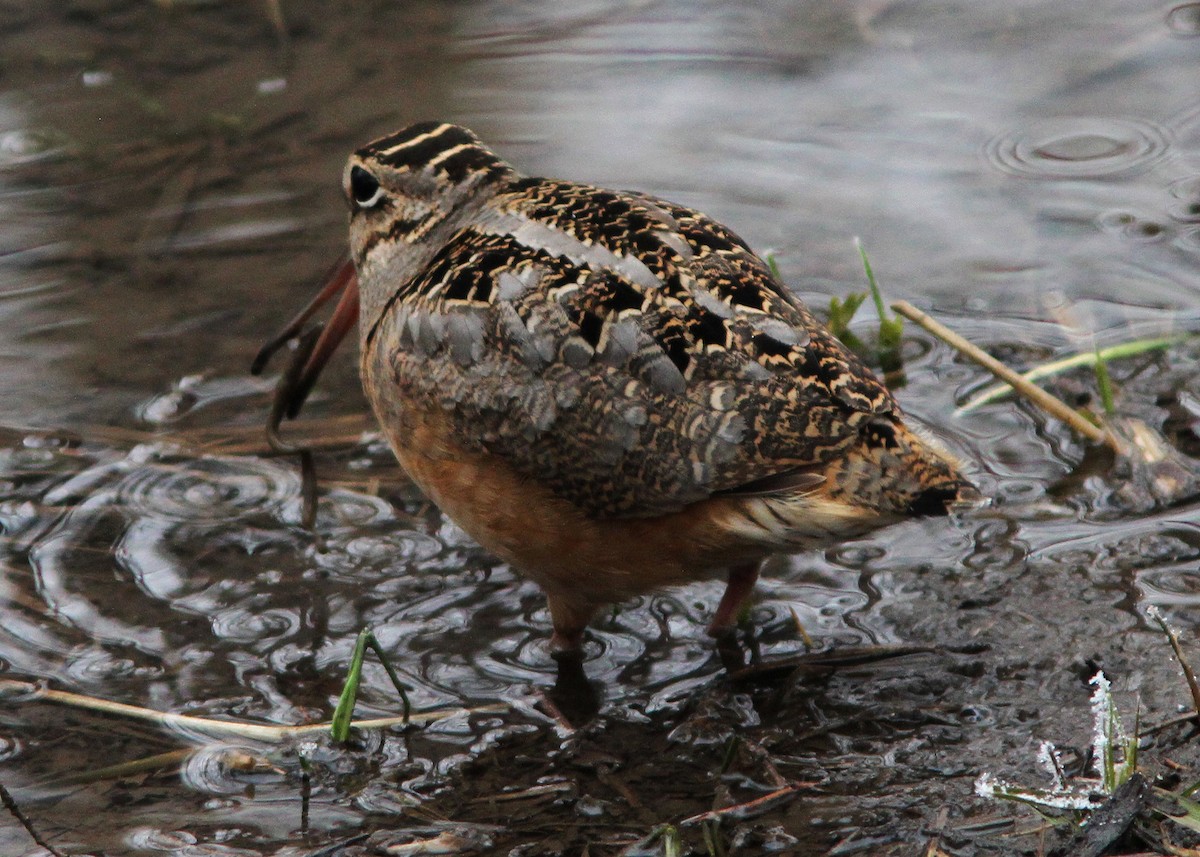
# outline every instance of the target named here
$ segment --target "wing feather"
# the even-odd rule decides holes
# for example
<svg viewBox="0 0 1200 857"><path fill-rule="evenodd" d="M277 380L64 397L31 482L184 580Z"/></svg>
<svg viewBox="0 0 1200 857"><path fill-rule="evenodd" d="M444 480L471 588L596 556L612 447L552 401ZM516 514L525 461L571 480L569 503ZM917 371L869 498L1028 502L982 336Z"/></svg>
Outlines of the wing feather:
<svg viewBox="0 0 1200 857"><path fill-rule="evenodd" d="M462 229L405 290L403 310L392 306L383 326L404 322L403 335L367 338L400 344L387 358L398 382L452 414L463 442L504 457L514 467L596 516L641 516L667 513L718 493L794 491L814 486L822 464L843 453L871 417L894 412L893 398L857 357L833 338L735 233L694 210L642 194L621 193L544 179L521 179L496 199L495 215Z"/></svg>

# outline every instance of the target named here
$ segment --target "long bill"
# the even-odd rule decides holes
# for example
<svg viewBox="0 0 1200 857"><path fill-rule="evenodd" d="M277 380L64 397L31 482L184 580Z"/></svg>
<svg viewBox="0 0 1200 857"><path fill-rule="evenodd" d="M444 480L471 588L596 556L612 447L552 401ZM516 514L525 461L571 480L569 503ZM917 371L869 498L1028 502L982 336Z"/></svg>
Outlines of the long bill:
<svg viewBox="0 0 1200 857"><path fill-rule="evenodd" d="M276 390L268 430L273 446L281 450L291 449L279 440L277 430L283 418L295 418L329 358L357 321L359 312L359 293L355 268L348 256L344 256L330 269L320 293L271 340L260 349L251 366L251 373L259 374L276 351L294 338L299 338L300 343ZM328 323L302 334L303 326L325 303L340 293L340 298Z"/></svg>

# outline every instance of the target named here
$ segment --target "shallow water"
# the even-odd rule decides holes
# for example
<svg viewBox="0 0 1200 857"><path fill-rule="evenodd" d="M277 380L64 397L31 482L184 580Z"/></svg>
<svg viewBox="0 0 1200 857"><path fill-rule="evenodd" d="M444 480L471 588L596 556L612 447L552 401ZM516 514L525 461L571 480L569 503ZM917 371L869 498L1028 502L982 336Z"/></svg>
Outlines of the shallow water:
<svg viewBox="0 0 1200 857"><path fill-rule="evenodd" d="M358 630L371 626L421 709L506 703L507 711L452 718L408 737L391 732L349 752L315 741L268 752L269 766L246 772L217 744L151 770L67 785L63 778L197 743L106 716L17 702L0 708L0 779L54 844L114 854L303 854L361 831L427 831L436 818L504 853L617 853L663 824L772 790L758 756L721 750L733 732L770 749L784 777L824 784L720 835L740 853L921 853L938 823L950 832L1014 810L973 797L972 782L983 770L1035 782L1038 740L1084 748L1090 736L1086 680L1101 664L1144 722L1165 719L1187 698L1163 640L1141 612L1154 603L1195 643L1200 539L1196 500L1163 503L1029 407L1004 401L958 416L954 408L989 379L910 325L902 404L966 461L993 507L956 521L909 522L829 552L775 561L754 611L764 657L801 653L797 619L822 648L914 642L942 651L821 676L732 684L702 630L720 587L702 584L623 606L591 630L586 671L599 690L600 717L574 735L545 713L555 671L545 648L549 618L537 590L488 557L403 482L366 416L349 350L327 370L304 415L336 440L320 459L323 486L315 537L301 526L300 476L293 460L267 457L261 433L272 385L246 371L255 350L302 303L346 242L338 175L353 147L414 120L437 117L466 124L522 170L650 191L710 213L778 260L786 278L815 309L865 285L851 237L861 235L888 297L914 302L1018 368L1137 337L1196 331L1200 232L1200 6L1103 2L859 3L280 3L286 32L275 30L265 4L77 0L50 11L35 3L0 3L0 366L0 664L7 676L155 709L286 724L328 718ZM1198 345L1113 364L1120 411L1160 429L1187 456L1200 455ZM957 855L1035 846L968 833L944 833L942 848ZM362 716L398 710L382 668L367 667ZM18 825L0 820L0 853L39 854ZM1091 396L1092 380L1080 373L1053 384L1066 397ZM301 824L302 753L310 758L312 798ZM551 786L498 804L497 792Z"/></svg>

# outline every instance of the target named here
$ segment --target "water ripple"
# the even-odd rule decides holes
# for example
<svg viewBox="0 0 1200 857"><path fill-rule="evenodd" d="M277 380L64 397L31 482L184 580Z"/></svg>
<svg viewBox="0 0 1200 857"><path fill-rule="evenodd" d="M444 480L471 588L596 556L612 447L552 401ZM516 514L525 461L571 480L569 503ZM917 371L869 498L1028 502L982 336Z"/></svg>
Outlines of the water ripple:
<svg viewBox="0 0 1200 857"><path fill-rule="evenodd" d="M1195 610L1200 604L1200 581L1197 577L1194 567L1189 564L1185 566L1164 567L1145 570L1137 574L1136 581L1141 596L1140 600L1143 605L1155 605L1163 609L1178 610L1187 613Z"/></svg>
<svg viewBox="0 0 1200 857"><path fill-rule="evenodd" d="M63 155L66 151L65 141L61 137L47 132L31 129L19 129L0 133L0 167L10 167L28 164Z"/></svg>
<svg viewBox="0 0 1200 857"><path fill-rule="evenodd" d="M214 744L200 748L190 755L180 771L181 780L192 789L202 794L221 795L236 795L245 793L249 786L282 781L284 774L281 770L266 763L256 749L228 744Z"/></svg>
<svg viewBox="0 0 1200 857"><path fill-rule="evenodd" d="M1193 2L1176 5L1167 12L1166 17L1167 26L1174 35L1182 37L1195 37L1200 36L1200 3Z"/></svg>
<svg viewBox="0 0 1200 857"><path fill-rule="evenodd" d="M294 611L279 609L241 608L231 608L222 611L214 617L212 625L214 633L219 637L228 641L243 643L250 643L272 638L288 638L300 628L300 618Z"/></svg>
<svg viewBox="0 0 1200 857"><path fill-rule="evenodd" d="M72 678L86 685L94 686L116 678L128 678L135 677L145 680L151 680L162 676L164 672L163 667L146 665L133 657L119 655L105 647L96 646L87 650L74 653L67 659L66 674Z"/></svg>
<svg viewBox="0 0 1200 857"><path fill-rule="evenodd" d="M1191 229L1181 234L1175 241L1175 245L1181 249L1193 253L1200 253L1200 228L1196 229Z"/></svg>
<svg viewBox="0 0 1200 857"><path fill-rule="evenodd" d="M179 849L195 844L197 840L196 836L188 831L178 830L164 830L152 827L140 827L129 831L125 838L127 844L133 849L144 851L173 852Z"/></svg>
<svg viewBox="0 0 1200 857"><path fill-rule="evenodd" d="M119 500L131 511L152 517L192 522L224 522L250 514L277 510L299 493L299 477L293 469L265 459L225 457L207 457L178 463L139 467L128 474L117 487Z"/></svg>
<svg viewBox="0 0 1200 857"><path fill-rule="evenodd" d="M1127 211L1110 211L1100 216L1098 222L1103 230L1129 240L1144 243L1152 243L1169 239L1172 235L1172 230L1166 225L1155 220L1143 217Z"/></svg>
<svg viewBox="0 0 1200 857"><path fill-rule="evenodd" d="M6 735L0 734L0 762L5 762L15 758L21 755L24 749L24 743L21 738L15 735Z"/></svg>
<svg viewBox="0 0 1200 857"><path fill-rule="evenodd" d="M1193 223L1200 222L1200 177L1193 177L1174 182L1169 186L1170 194L1179 201L1169 206L1167 210L1170 217L1175 220L1184 223Z"/></svg>
<svg viewBox="0 0 1200 857"><path fill-rule="evenodd" d="M1054 179L1089 179L1125 176L1147 169L1163 157L1169 146L1169 138L1165 129L1149 120L1108 118L1065 117L1042 120L1026 128L1014 129L992 140L985 149L989 162L998 169L1021 177Z"/></svg>

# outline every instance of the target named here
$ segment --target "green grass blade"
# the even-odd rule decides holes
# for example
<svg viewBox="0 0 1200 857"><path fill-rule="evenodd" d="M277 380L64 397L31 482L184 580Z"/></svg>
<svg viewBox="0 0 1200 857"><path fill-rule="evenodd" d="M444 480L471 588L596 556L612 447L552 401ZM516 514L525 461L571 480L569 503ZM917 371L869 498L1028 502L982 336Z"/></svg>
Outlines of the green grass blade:
<svg viewBox="0 0 1200 857"><path fill-rule="evenodd" d="M336 742L344 742L349 739L350 725L354 707L356 703L367 642L371 637L370 631L365 629L358 635L348 670L347 677L331 720L330 729L331 738Z"/></svg>
<svg viewBox="0 0 1200 857"><path fill-rule="evenodd" d="M334 741L343 742L348 741L353 711L357 698L365 655L368 648L376 654L401 698L403 707L402 724L408 726L411 715L411 706L407 693L406 685L401 681L382 648L373 634L369 629L363 629L358 636L348 669L347 678L330 722L330 734Z"/></svg>
<svg viewBox="0 0 1200 857"><path fill-rule="evenodd" d="M1093 352L1095 360L1094 369L1101 401L1105 415L1110 418L1115 414L1115 408L1113 388L1106 361L1100 353L1098 348L1094 346Z"/></svg>
<svg viewBox="0 0 1200 857"><path fill-rule="evenodd" d="M663 853L664 857L681 857L683 851L681 838L677 828L671 825L666 825L662 831Z"/></svg>
<svg viewBox="0 0 1200 857"><path fill-rule="evenodd" d="M1189 339L1192 335L1177 335L1131 341L1102 349L1094 353L1080 353L1067 358L1042 364L1022 374L1023 378L1032 382L1068 371L1075 368L1094 365L1098 354L1101 360L1108 362L1156 350L1162 350ZM963 414L1000 399L1012 392L1012 388L1007 384L1001 382L982 391L958 409L956 414Z"/></svg>
<svg viewBox="0 0 1200 857"><path fill-rule="evenodd" d="M1157 794L1167 802L1176 805L1182 812L1178 814L1173 813L1164 808L1154 807L1154 811L1160 814L1167 820L1200 834L1200 804L1178 795L1166 794L1156 790Z"/></svg>
<svg viewBox="0 0 1200 857"><path fill-rule="evenodd" d="M889 315L886 309L882 294L865 249L860 239L856 237L853 242L859 253L867 278L871 296L879 318L879 341L878 354L880 365L886 375L903 371L901 349L903 333L903 317Z"/></svg>
<svg viewBox="0 0 1200 857"><path fill-rule="evenodd" d="M765 260L772 275L772 276L782 284L783 280L781 272L776 259L773 253L766 253Z"/></svg>
<svg viewBox="0 0 1200 857"><path fill-rule="evenodd" d="M887 321L889 317L886 311L884 302L865 249L860 238L854 237L854 244L860 256L866 274L871 295L881 323Z"/></svg>
<svg viewBox="0 0 1200 857"><path fill-rule="evenodd" d="M382 648L373 634L367 632L366 643L376 654L388 675L392 683L402 700L404 725L408 724L411 714L411 706L408 698L406 685L402 683Z"/></svg>
<svg viewBox="0 0 1200 857"><path fill-rule="evenodd" d="M851 332L849 325L860 306L864 303L868 295L864 292L849 293L844 300L834 297L830 298L829 312L827 325L833 335L857 353L865 354L867 349L860 339Z"/></svg>

